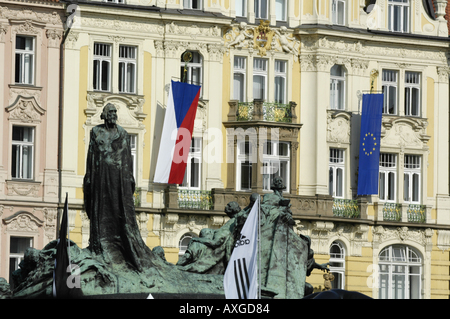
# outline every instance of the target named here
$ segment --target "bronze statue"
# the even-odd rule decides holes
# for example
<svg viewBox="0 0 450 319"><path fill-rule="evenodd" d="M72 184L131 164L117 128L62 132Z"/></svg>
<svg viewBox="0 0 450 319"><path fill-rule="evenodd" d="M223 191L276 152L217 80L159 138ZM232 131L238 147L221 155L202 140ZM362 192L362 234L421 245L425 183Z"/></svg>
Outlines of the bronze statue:
<svg viewBox="0 0 450 319"><path fill-rule="evenodd" d="M89 248L94 254L102 256L105 262L114 265L129 264L137 270L142 271L142 261L151 255L151 251L145 244L140 235L135 214L133 196L135 189L135 183L132 171L132 162L129 135L121 126L117 125L117 108L109 102L104 108L101 117L105 123L97 126L91 130L86 166L86 172L83 185L85 209L90 221L90 243Z"/></svg>

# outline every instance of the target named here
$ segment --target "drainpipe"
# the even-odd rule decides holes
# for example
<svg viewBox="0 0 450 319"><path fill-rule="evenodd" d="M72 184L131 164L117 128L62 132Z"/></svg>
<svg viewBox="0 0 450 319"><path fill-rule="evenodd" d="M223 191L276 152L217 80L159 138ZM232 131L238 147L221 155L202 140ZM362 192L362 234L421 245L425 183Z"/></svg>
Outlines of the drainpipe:
<svg viewBox="0 0 450 319"><path fill-rule="evenodd" d="M63 34L62 40L60 46L60 79L59 96L58 125L58 148L57 152L58 160L58 207L57 215L56 228L56 239L59 233L60 223L61 210L63 206L62 199L62 153L63 121L63 110L64 74L64 47L65 41L68 35L71 30L70 26ZM67 10L67 6L65 9Z"/></svg>

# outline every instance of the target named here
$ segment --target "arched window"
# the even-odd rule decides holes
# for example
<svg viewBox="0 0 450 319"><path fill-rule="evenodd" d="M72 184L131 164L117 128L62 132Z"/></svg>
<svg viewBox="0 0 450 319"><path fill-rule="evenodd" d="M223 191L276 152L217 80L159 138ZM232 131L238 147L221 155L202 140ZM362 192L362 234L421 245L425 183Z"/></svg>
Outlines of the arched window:
<svg viewBox="0 0 450 319"><path fill-rule="evenodd" d="M408 246L402 245L393 245L385 248L380 252L378 260L379 262L379 299L420 299L422 286L421 284L422 268L422 259L420 254L414 249Z"/></svg>
<svg viewBox="0 0 450 319"><path fill-rule="evenodd" d="M330 246L330 251L329 249L330 256L329 263L330 263L329 267L330 271L334 276L334 279L332 283L332 288L344 289L345 283L345 254L346 256L344 245L338 241L334 241Z"/></svg>
<svg viewBox="0 0 450 319"><path fill-rule="evenodd" d="M184 254L186 251L190 242L193 237L197 237L195 234L191 233L185 233L181 238L179 242L179 256L184 255Z"/></svg>
<svg viewBox="0 0 450 319"><path fill-rule="evenodd" d="M201 54L194 51L185 51L181 56L181 73L180 80L190 84L202 85L202 64L203 60ZM184 59L189 55L184 54L189 52L191 59ZM185 70L186 67L186 72Z"/></svg>
<svg viewBox="0 0 450 319"><path fill-rule="evenodd" d="M331 68L330 75L330 109L345 110L345 81L346 73L344 67L341 65L335 65Z"/></svg>

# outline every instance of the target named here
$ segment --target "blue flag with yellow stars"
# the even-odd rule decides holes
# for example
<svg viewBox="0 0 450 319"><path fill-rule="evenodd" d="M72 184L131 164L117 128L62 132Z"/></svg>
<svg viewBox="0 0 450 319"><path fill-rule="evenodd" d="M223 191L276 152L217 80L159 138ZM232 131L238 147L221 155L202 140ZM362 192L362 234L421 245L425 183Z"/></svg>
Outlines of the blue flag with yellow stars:
<svg viewBox="0 0 450 319"><path fill-rule="evenodd" d="M361 123L360 147L359 154L358 188L357 193L359 195L367 195L378 194L379 169L380 143L382 117L383 101L383 94L364 94L363 97Z"/></svg>

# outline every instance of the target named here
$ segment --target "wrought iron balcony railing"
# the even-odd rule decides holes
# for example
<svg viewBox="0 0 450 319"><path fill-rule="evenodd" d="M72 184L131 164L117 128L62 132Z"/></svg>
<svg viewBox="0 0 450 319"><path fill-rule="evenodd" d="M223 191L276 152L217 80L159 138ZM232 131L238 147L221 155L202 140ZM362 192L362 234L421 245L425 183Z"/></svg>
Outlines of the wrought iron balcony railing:
<svg viewBox="0 0 450 319"><path fill-rule="evenodd" d="M198 190L194 190L178 189L178 207L184 209L208 210L211 210L213 206L212 196L211 195L211 191Z"/></svg>
<svg viewBox="0 0 450 319"><path fill-rule="evenodd" d="M383 208L383 220L386 221L401 221L402 219L402 206L401 204L393 203L384 203Z"/></svg>
<svg viewBox="0 0 450 319"><path fill-rule="evenodd" d="M289 104L274 103L262 102L262 120L266 121L277 122L283 122L292 123L292 118L291 105ZM239 121L250 121L255 120L255 102L239 102L236 114L236 119Z"/></svg>
<svg viewBox="0 0 450 319"><path fill-rule="evenodd" d="M425 223L426 221L426 206L424 205L414 204L410 204L408 207L407 214L408 222L419 223Z"/></svg>
<svg viewBox="0 0 450 319"><path fill-rule="evenodd" d="M360 218L360 209L357 200L339 199L335 198L333 201L333 216L337 217L354 218Z"/></svg>

